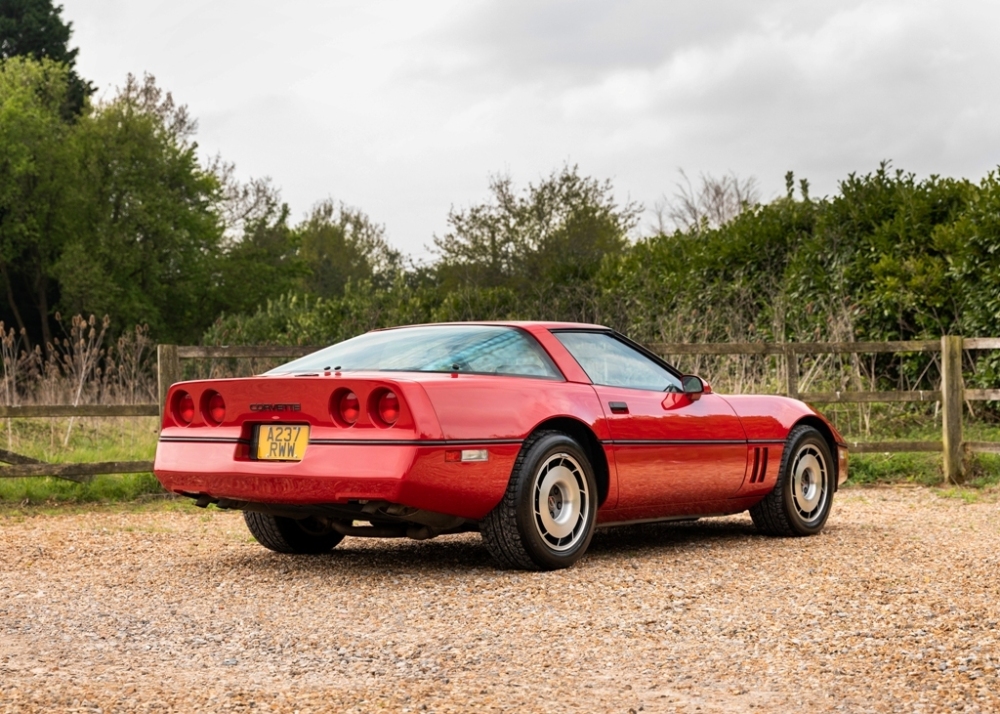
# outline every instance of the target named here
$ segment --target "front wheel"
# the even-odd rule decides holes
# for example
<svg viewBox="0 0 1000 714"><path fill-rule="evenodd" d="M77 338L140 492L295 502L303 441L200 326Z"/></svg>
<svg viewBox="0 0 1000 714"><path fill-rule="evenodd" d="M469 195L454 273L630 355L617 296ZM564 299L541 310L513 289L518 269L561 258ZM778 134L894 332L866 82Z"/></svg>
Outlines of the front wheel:
<svg viewBox="0 0 1000 714"><path fill-rule="evenodd" d="M585 452L575 440L560 432L544 431L532 435L524 444L516 462L504 498L481 522L481 532L490 554L504 567L534 570L551 570L568 567L576 562L584 554L592 539L597 507L597 489L592 467Z"/></svg>
<svg viewBox="0 0 1000 714"><path fill-rule="evenodd" d="M829 446L821 434L813 427L803 425L795 428L789 434L783 454L775 487L762 501L750 509L750 514L755 525L763 534L781 536L801 536L818 534L822 529L830 513L836 476L834 463Z"/></svg>
<svg viewBox="0 0 1000 714"><path fill-rule="evenodd" d="M246 524L251 533L260 544L273 551L288 554L319 554L329 552L345 537L328 525L313 518L296 519L249 511L244 511L243 515Z"/></svg>

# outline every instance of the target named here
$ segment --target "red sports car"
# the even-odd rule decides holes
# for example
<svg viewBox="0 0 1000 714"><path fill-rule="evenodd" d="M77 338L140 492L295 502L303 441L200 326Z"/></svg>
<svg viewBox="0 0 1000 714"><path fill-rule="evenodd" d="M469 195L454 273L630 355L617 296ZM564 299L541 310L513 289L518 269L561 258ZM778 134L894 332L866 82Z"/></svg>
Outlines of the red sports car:
<svg viewBox="0 0 1000 714"><path fill-rule="evenodd" d="M252 378L181 382L170 389L155 461L155 474L168 490L194 498L198 505L241 510L252 534L263 546L282 553L328 552L346 536L430 538L442 534L479 530L491 555L504 567L531 569L567 568L586 552L596 527L732 514L748 509L758 529L770 535L801 536L819 533L828 518L834 493L848 476L845 441L828 421L801 401L777 396L719 396L698 376L684 375L638 344L603 326L569 323L511 322L420 325L375 331L344 341Z"/></svg>

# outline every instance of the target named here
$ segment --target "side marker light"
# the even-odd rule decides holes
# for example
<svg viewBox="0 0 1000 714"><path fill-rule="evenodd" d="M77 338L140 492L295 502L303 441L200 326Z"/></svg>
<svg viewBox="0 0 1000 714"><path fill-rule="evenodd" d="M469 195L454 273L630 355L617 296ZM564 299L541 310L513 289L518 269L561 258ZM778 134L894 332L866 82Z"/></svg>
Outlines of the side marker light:
<svg viewBox="0 0 1000 714"><path fill-rule="evenodd" d="M445 453L445 462L488 462L488 450L484 449L478 449L476 450L447 450Z"/></svg>

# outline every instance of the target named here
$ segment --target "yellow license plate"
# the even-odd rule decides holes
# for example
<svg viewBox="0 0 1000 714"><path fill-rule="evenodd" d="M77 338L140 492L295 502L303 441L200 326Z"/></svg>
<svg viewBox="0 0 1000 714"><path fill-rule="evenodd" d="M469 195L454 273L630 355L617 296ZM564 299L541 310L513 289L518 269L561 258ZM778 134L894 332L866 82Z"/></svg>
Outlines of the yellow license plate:
<svg viewBox="0 0 1000 714"><path fill-rule="evenodd" d="M257 460L299 461L303 458L309 439L309 425L284 425L276 424L274 425L259 425L258 430L257 449L256 454Z"/></svg>

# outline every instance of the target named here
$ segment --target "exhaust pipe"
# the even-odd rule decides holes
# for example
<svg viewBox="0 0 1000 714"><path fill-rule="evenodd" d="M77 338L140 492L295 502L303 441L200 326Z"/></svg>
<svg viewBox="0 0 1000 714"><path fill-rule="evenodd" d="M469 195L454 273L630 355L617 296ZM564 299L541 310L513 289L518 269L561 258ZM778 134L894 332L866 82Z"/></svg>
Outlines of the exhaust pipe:
<svg viewBox="0 0 1000 714"><path fill-rule="evenodd" d="M388 538L401 538L405 537L417 540L426 540L435 537L439 533L425 526L409 526L401 525L397 527L387 526L355 526L335 521L331 521L329 525L334 530L344 536Z"/></svg>
<svg viewBox="0 0 1000 714"><path fill-rule="evenodd" d="M403 526L397 527L375 526L356 526L335 521L331 521L329 525L334 530L344 536L365 537L392 538L398 538L407 537L407 529Z"/></svg>

